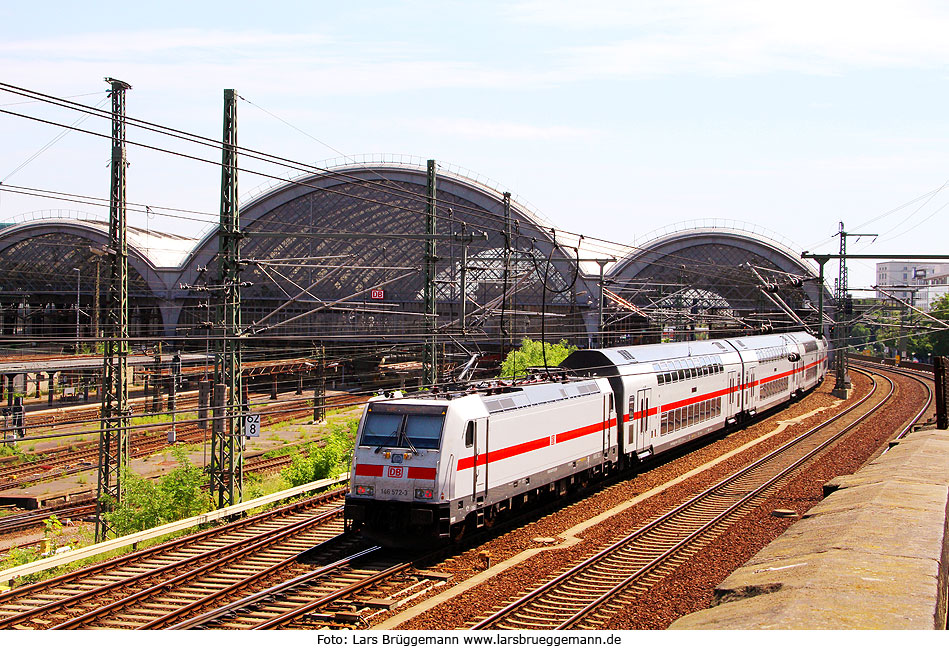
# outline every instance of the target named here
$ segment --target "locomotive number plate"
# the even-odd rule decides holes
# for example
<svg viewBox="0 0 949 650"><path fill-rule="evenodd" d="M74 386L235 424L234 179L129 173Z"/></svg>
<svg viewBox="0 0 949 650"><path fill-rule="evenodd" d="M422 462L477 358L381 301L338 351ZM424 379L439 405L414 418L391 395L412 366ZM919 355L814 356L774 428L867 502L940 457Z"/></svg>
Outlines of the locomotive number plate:
<svg viewBox="0 0 949 650"><path fill-rule="evenodd" d="M380 491L382 495L391 496L406 497L409 493L408 489L382 488Z"/></svg>

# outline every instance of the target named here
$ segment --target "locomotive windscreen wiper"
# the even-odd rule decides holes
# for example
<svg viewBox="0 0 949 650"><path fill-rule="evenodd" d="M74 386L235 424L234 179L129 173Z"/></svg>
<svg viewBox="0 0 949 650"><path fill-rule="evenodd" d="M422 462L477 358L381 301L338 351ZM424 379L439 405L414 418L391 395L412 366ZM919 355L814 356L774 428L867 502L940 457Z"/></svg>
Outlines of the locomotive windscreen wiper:
<svg viewBox="0 0 949 650"><path fill-rule="evenodd" d="M409 448L413 453L413 454L418 455L418 452L408 435L407 435L403 429L400 433L401 433L401 437L405 442Z"/></svg>
<svg viewBox="0 0 949 650"><path fill-rule="evenodd" d="M385 437L378 447L377 446L373 453L379 453L384 446L387 446L387 441L391 439L395 439L397 445L399 434L399 430L394 430L389 434Z"/></svg>

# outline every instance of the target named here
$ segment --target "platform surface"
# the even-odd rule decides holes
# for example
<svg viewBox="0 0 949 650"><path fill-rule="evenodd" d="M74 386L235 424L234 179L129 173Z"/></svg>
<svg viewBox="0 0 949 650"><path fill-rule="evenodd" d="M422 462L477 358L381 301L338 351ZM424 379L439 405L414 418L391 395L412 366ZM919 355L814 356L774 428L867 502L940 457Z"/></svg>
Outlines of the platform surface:
<svg viewBox="0 0 949 650"><path fill-rule="evenodd" d="M917 431L853 475L838 477L826 485L829 495L784 533L716 587L713 607L679 618L669 629L857 629L928 630L945 628L947 609L947 521L949 513L949 432L942 430Z"/></svg>

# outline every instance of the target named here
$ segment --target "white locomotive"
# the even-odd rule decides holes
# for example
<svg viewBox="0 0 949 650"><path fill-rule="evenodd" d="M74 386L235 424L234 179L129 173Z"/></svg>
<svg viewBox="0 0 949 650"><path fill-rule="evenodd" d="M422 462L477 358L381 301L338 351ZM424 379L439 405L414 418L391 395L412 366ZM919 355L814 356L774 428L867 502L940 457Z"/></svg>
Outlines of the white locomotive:
<svg viewBox="0 0 949 650"><path fill-rule="evenodd" d="M415 546L446 541L468 528L490 524L500 515L546 494L564 494L570 487L736 423L761 411L779 406L822 382L827 366L827 342L802 332L725 339L575 351L562 362L561 378L533 383L497 383L485 388L399 399L375 398L369 402L359 427L345 507L346 525L390 546Z"/></svg>

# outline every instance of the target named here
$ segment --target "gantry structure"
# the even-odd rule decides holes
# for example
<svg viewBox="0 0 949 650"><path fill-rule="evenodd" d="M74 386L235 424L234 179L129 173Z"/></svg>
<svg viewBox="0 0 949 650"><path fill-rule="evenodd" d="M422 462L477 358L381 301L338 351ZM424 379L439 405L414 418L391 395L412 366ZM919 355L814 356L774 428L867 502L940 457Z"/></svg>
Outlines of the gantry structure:
<svg viewBox="0 0 949 650"><path fill-rule="evenodd" d="M561 232L526 201L478 174L436 161L434 229L438 240L433 268L426 274L429 180L428 160L404 156L369 156L317 164L313 171L259 188L240 198L241 328L248 340L279 345L376 344L418 353L433 324L426 316L426 285L433 292L437 315L433 322L439 341L502 351L525 336L567 340L581 346L687 337L704 328L723 333L797 328L816 324L820 291L816 267L779 236L738 222L706 221L676 225L651 235L636 237L634 217L612 235L608 251L591 240ZM101 333L102 249L108 245L108 222L90 215L59 212L29 215L0 230L0 332L5 340L46 336L94 338ZM215 226L201 238L156 231L147 217L130 214L128 232L129 335L134 346L159 338L175 339L180 347L201 348L214 334L216 284L221 252Z"/></svg>

